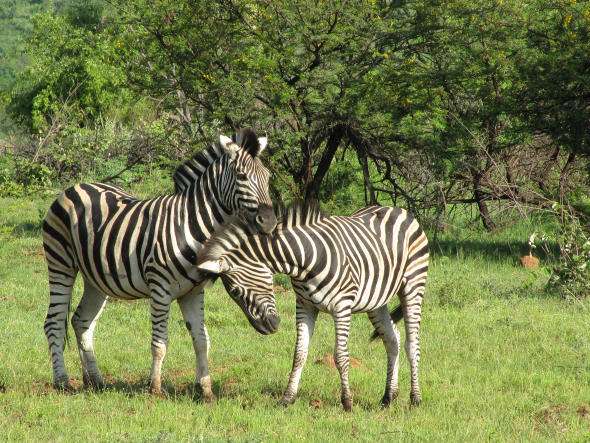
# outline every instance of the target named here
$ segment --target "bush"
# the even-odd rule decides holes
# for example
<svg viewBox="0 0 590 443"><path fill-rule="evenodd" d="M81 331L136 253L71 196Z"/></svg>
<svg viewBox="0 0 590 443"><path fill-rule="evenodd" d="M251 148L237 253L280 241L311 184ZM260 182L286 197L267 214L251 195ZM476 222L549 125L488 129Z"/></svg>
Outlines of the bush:
<svg viewBox="0 0 590 443"><path fill-rule="evenodd" d="M575 212L571 207L555 203L552 208L560 216L560 230L556 239L559 246L559 260L552 270L552 274L548 284L549 289L556 290L568 299L580 299L588 297L590 291L590 237L587 226L581 219L581 215Z"/></svg>
<svg viewBox="0 0 590 443"><path fill-rule="evenodd" d="M9 154L4 154L0 159L0 196L7 197L19 197L47 188L50 184L52 180L52 174L49 168L44 165L23 157L19 157Z"/></svg>

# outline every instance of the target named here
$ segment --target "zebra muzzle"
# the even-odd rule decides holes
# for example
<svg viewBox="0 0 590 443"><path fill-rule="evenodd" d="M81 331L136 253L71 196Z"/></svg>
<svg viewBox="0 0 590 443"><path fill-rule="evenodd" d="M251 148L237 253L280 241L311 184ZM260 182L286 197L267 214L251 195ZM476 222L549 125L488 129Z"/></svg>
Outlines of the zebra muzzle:
<svg viewBox="0 0 590 443"><path fill-rule="evenodd" d="M280 322L280 317L276 314L270 314L266 315L259 319L255 319L250 315L248 315L248 319L250 323L254 328L258 332L263 335L269 335L273 333L277 332Z"/></svg>
<svg viewBox="0 0 590 443"><path fill-rule="evenodd" d="M260 205L255 219L256 226L258 230L262 233L268 234L272 232L277 224L277 219L272 206L268 205Z"/></svg>

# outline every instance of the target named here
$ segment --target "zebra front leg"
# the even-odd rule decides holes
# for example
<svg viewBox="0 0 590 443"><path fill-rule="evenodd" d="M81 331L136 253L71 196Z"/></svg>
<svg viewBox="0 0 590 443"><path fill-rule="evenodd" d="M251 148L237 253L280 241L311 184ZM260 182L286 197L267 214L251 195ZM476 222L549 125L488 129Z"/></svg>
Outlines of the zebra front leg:
<svg viewBox="0 0 590 443"><path fill-rule="evenodd" d="M106 304L107 298L99 291L87 282L85 282L83 296L72 318L72 325L75 332L82 366L83 380L85 386L87 387L100 389L104 388L104 382L101 374L98 368L93 346L93 336L97 322Z"/></svg>
<svg viewBox="0 0 590 443"><path fill-rule="evenodd" d="M393 400L397 398L399 390L398 385L399 361L400 337L399 331L391 319L389 314L387 305L385 305L374 311L368 312L368 316L372 324L381 337L383 341L386 351L388 360L385 391L380 404L384 407L388 407Z"/></svg>
<svg viewBox="0 0 590 443"><path fill-rule="evenodd" d="M288 386L281 399L280 403L286 406L294 402L298 389L301 374L307 358L310 340L313 334L315 323L317 317L318 311L317 307L304 305L302 301L297 298L296 309L296 319L297 337L292 369L289 379Z"/></svg>
<svg viewBox="0 0 590 443"><path fill-rule="evenodd" d="M208 369L208 355L210 344L209 337L204 322L204 293L202 289L197 292L192 292L178 299L179 306L183 316L187 328L190 332L196 357L196 384L201 387L204 401L209 403L215 401L215 395L213 394L210 376Z"/></svg>
<svg viewBox="0 0 590 443"><path fill-rule="evenodd" d="M351 319L351 313L350 309L345 309L333 314L335 325L335 332L336 338L334 358L337 367L340 374L341 382L341 401L345 411L352 411L352 395L350 390L348 378L349 362L348 341Z"/></svg>
<svg viewBox="0 0 590 443"><path fill-rule="evenodd" d="M151 306L152 340L151 346L152 354L152 365L150 379L150 392L153 394L161 394L161 369L166 352L168 337L167 325L168 321L170 306L170 300L166 297L160 297L152 292Z"/></svg>

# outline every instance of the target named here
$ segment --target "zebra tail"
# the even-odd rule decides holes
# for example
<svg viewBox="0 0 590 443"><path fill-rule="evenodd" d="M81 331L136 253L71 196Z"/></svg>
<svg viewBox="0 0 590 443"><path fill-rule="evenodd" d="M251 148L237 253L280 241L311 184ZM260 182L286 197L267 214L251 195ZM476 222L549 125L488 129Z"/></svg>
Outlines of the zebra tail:
<svg viewBox="0 0 590 443"><path fill-rule="evenodd" d="M398 323L403 317L403 312L401 304L395 308L395 309L390 312L390 316L391 320L395 323ZM373 341L379 337L380 336L379 332L375 329L369 340L369 341Z"/></svg>

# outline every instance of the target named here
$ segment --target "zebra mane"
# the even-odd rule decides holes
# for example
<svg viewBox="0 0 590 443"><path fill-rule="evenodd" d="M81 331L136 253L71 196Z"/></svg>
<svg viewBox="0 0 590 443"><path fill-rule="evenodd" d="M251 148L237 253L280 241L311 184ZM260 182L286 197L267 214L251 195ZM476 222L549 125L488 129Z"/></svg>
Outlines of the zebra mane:
<svg viewBox="0 0 590 443"><path fill-rule="evenodd" d="M210 165L222 156L224 152L220 144L217 142L197 153L190 159L178 166L173 175L173 179L176 193L180 193L186 190L192 184L198 181L208 167ZM258 138L253 130L249 129L242 129L232 136L232 140L248 152L253 157L257 157L261 150L261 147Z"/></svg>
<svg viewBox="0 0 590 443"><path fill-rule="evenodd" d="M197 265L210 260L216 260L223 255L224 252L237 248L249 237L258 234L256 230L241 220L234 217L234 220L223 226L221 230L211 236L205 243L198 256Z"/></svg>
<svg viewBox="0 0 590 443"><path fill-rule="evenodd" d="M302 201L297 201L287 208L279 208L279 217L278 215L279 222L276 228L282 230L304 225L311 225L319 222L327 216L322 212L318 203L310 203L306 204Z"/></svg>
<svg viewBox="0 0 590 443"><path fill-rule="evenodd" d="M261 234L254 228L236 217L219 231L210 237L205 243L199 254L197 265L206 261L219 259L224 253L239 248L250 237L260 235L267 235L271 236L274 234ZM304 205L303 202L298 202L287 208L279 208L278 222L275 232L280 232L290 228L318 223L326 217L321 211L318 204Z"/></svg>

